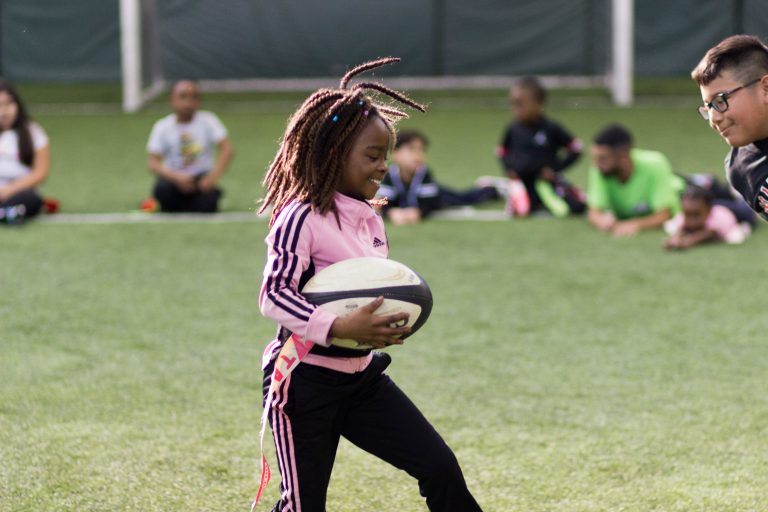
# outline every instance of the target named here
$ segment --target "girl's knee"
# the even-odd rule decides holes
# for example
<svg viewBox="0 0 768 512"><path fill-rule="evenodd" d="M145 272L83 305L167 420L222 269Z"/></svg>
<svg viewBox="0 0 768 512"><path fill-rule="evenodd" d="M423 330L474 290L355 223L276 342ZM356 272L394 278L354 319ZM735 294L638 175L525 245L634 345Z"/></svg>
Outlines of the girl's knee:
<svg viewBox="0 0 768 512"><path fill-rule="evenodd" d="M447 447L442 451L433 457L423 476L420 480L431 485L443 486L464 485L464 480L463 475L457 459L452 451Z"/></svg>

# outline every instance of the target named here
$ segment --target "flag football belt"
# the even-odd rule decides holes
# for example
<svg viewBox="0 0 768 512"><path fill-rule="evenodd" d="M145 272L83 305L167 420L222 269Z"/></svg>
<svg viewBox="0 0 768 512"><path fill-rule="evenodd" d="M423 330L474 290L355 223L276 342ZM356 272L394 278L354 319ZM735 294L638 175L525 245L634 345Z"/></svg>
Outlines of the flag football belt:
<svg viewBox="0 0 768 512"><path fill-rule="evenodd" d="M268 391L264 404L261 420L259 439L260 443L261 465L261 473L259 486L251 507L251 512L253 512L260 501L263 493L271 478L271 472L263 448L263 440L272 402L279 386L288 377L314 346L313 342L305 342L293 333L286 339L275 360Z"/></svg>

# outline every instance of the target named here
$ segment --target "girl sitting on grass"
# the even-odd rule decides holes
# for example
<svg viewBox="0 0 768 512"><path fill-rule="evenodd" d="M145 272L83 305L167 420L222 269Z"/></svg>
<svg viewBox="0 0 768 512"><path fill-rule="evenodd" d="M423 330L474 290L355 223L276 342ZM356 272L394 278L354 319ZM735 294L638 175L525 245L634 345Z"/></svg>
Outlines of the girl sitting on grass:
<svg viewBox="0 0 768 512"><path fill-rule="evenodd" d="M40 126L29 119L26 109L18 94L8 81L0 79L0 223L9 224L18 224L37 215L45 205L50 212L58 208L54 200L45 201L36 190L48 177L50 159L48 137Z"/></svg>

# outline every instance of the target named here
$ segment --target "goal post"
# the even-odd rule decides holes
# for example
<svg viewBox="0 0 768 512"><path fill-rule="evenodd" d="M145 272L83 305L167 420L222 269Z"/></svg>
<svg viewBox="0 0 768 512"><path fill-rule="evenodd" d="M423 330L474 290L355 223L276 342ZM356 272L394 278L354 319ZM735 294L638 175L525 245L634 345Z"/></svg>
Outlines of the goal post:
<svg viewBox="0 0 768 512"><path fill-rule="evenodd" d="M611 0L611 36L612 42L610 80L611 95L614 103L620 106L627 106L633 103L634 57L634 0Z"/></svg>
<svg viewBox="0 0 768 512"><path fill-rule="evenodd" d="M136 112L147 102L164 91L166 86L160 60L161 50L158 28L157 0L120 0L121 59L122 75L122 104L124 112ZM608 26L604 44L608 47L603 72L587 76L553 75L541 77L546 87L564 88L599 87L609 91L614 104L621 106L631 105L633 101L634 59L634 0L605 0L605 7L610 11L604 19ZM206 79L202 76L200 82L202 90L227 92L250 91L308 90L332 85L337 80L329 77L305 78L258 78ZM515 76L487 75L440 76L413 76L393 77L387 80L391 85L413 90L462 88L471 89L507 88Z"/></svg>
<svg viewBox="0 0 768 512"><path fill-rule="evenodd" d="M134 112L138 110L148 101L159 94L165 89L160 65L160 57L159 38L157 32L157 21L155 0L120 0L121 63L122 79L122 107L125 112Z"/></svg>

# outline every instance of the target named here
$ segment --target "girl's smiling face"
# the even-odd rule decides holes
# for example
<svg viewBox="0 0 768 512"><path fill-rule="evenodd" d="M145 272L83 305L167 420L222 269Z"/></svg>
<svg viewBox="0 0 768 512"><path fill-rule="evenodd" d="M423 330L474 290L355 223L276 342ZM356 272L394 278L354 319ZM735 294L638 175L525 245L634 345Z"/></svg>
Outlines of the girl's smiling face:
<svg viewBox="0 0 768 512"><path fill-rule="evenodd" d="M388 171L387 162L390 145L390 131L382 119L376 115L372 115L364 126L354 141L344 161L341 180L337 189L342 194L358 199L373 199L378 191L380 184Z"/></svg>

